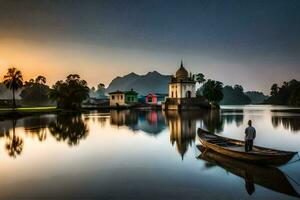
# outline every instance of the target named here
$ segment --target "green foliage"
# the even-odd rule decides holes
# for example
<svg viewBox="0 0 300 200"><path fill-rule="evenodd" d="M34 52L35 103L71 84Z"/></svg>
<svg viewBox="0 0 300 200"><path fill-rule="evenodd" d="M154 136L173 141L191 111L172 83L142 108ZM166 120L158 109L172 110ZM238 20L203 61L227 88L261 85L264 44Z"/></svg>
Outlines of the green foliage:
<svg viewBox="0 0 300 200"><path fill-rule="evenodd" d="M196 81L200 84L205 82L205 79L203 74L202 73L198 73L197 75L196 73Z"/></svg>
<svg viewBox="0 0 300 200"><path fill-rule="evenodd" d="M35 83L32 78L27 82L25 82L24 87L20 95L21 96L24 103L28 105L38 105L36 106L43 105L49 103L49 99L48 95L50 90L49 86L45 85L46 81L46 78L42 76L38 76L35 80Z"/></svg>
<svg viewBox="0 0 300 200"><path fill-rule="evenodd" d="M294 79L288 82L284 82L282 86L280 87L279 88L277 84L273 84L271 88L271 96L263 103L272 104L283 105L300 106L300 82Z"/></svg>
<svg viewBox="0 0 300 200"><path fill-rule="evenodd" d="M243 87L239 85L235 85L234 87L230 86L225 86L222 91L224 95L224 96L220 104L227 105L240 105L249 104L251 103L251 99L246 95L245 95L243 91Z"/></svg>
<svg viewBox="0 0 300 200"><path fill-rule="evenodd" d="M220 102L223 98L223 93L222 91L223 87L223 83L214 80L208 79L204 84L202 87L203 87L202 94L203 92L203 96L205 96L208 100L208 101L212 103L216 103Z"/></svg>
<svg viewBox="0 0 300 200"><path fill-rule="evenodd" d="M255 91L249 91L245 93L250 99L251 100L251 104L259 104L264 102L264 101L269 97L265 95L261 92Z"/></svg>
<svg viewBox="0 0 300 200"><path fill-rule="evenodd" d="M16 108L15 93L15 92L23 86L23 77L21 71L13 67L14 68L9 68L7 72L4 76L4 80L3 82L8 89L12 90L13 94L13 108Z"/></svg>
<svg viewBox="0 0 300 200"><path fill-rule="evenodd" d="M86 99L89 97L89 89L85 80L81 80L79 75L75 74L70 74L65 81L59 81L54 85L53 86L49 93L49 97L57 102L57 106L58 108L71 109L77 109L81 107L81 103Z"/></svg>
<svg viewBox="0 0 300 200"><path fill-rule="evenodd" d="M279 90L278 86L276 83L272 85L270 95L273 96L278 94L278 90Z"/></svg>

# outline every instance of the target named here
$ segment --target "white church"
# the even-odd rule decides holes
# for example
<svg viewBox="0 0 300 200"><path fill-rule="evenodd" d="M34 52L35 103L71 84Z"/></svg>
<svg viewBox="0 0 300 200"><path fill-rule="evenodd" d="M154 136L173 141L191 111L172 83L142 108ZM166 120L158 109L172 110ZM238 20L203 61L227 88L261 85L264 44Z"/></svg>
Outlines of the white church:
<svg viewBox="0 0 300 200"><path fill-rule="evenodd" d="M169 85L169 93L168 97L165 102L162 106L163 111L164 110L192 110L202 108L210 108L210 106L208 102L202 97L196 97L196 80L195 82L194 77L190 72L190 75L183 65L182 60L179 68L176 72L175 76L172 76Z"/></svg>
<svg viewBox="0 0 300 200"><path fill-rule="evenodd" d="M188 72L184 67L182 61L180 67L177 71L176 74L175 78L174 75L171 79L171 81L169 84L169 97L172 98L191 98L196 97L195 85L196 83L192 75L190 73L190 77Z"/></svg>

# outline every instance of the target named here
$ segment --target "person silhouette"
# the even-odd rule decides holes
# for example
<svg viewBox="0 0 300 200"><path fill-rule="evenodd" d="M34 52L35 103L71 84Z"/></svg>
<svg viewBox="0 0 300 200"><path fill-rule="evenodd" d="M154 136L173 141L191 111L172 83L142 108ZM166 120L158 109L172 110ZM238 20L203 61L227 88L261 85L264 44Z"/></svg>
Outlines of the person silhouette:
<svg viewBox="0 0 300 200"><path fill-rule="evenodd" d="M251 151L252 151L253 143L254 138L255 140L256 135L256 131L254 127L252 127L252 122L250 119L248 122L248 126L245 130L245 150L246 152Z"/></svg>

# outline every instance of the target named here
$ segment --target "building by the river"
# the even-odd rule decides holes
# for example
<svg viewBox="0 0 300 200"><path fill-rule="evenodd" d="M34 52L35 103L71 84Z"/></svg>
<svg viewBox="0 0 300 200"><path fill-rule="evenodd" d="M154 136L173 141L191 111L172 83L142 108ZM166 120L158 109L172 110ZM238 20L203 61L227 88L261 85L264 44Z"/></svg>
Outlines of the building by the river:
<svg viewBox="0 0 300 200"><path fill-rule="evenodd" d="M171 80L169 84L169 95L164 104L163 105L163 109L166 110L184 110L202 108L204 107L209 108L210 106L208 102L202 97L196 97L196 87L195 89L196 82L193 75L188 73L188 72L183 65L182 61L181 64L179 68L176 72L175 76L172 76Z"/></svg>
<svg viewBox="0 0 300 200"><path fill-rule="evenodd" d="M109 104L111 107L124 106L128 106L133 105L137 103L138 103L138 93L132 89L129 91L120 91L110 92L109 95Z"/></svg>

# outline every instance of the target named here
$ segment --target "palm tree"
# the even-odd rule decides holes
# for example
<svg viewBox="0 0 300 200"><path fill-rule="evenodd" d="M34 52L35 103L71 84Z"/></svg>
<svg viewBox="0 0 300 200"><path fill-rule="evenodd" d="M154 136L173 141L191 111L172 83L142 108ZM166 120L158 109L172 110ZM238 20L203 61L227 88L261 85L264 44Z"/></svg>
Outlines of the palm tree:
<svg viewBox="0 0 300 200"><path fill-rule="evenodd" d="M46 84L46 78L43 76L39 75L37 78L36 76L35 83L42 84Z"/></svg>
<svg viewBox="0 0 300 200"><path fill-rule="evenodd" d="M205 79L203 74L202 73L198 73L197 75L196 73L196 81L200 84L205 82Z"/></svg>
<svg viewBox="0 0 300 200"><path fill-rule="evenodd" d="M4 80L3 82L8 89L12 90L13 94L13 109L17 108L16 107L15 94L15 92L23 86L23 77L21 71L17 69L14 67L10 68L9 68L6 74L5 76L4 74Z"/></svg>

